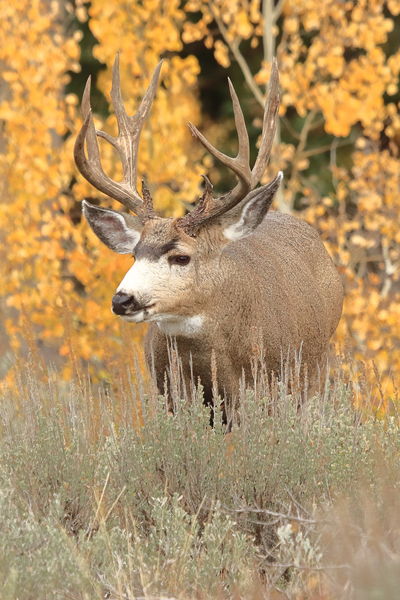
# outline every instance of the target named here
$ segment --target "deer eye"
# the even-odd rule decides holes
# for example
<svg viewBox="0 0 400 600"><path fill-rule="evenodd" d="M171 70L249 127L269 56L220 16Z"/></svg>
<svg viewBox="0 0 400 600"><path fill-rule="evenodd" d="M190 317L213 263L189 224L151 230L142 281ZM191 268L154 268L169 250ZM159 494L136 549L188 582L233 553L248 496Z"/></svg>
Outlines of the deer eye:
<svg viewBox="0 0 400 600"><path fill-rule="evenodd" d="M173 255L168 258L169 263L178 265L183 266L187 265L190 261L192 257L185 255Z"/></svg>

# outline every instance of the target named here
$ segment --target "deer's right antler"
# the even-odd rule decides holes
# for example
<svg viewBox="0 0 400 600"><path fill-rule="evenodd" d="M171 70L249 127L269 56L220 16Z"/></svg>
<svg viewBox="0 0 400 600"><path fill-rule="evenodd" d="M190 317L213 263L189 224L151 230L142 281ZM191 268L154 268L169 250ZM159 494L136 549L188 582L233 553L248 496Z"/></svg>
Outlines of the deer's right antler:
<svg viewBox="0 0 400 600"><path fill-rule="evenodd" d="M118 124L118 136L114 137L102 131L95 129L90 103L90 76L88 79L82 99L82 110L84 122L75 142L74 153L75 162L82 175L97 189L120 202L127 208L136 213L143 222L155 216L149 191L144 183L141 197L136 186L138 149L141 131L150 111L157 87L162 61L157 65L148 88L135 115L128 117L123 103L120 85L119 58L117 53L113 68L111 96ZM123 169L123 182L116 182L104 173L101 163L97 137L102 137L114 146L121 158ZM87 148L87 157L85 150L85 141Z"/></svg>

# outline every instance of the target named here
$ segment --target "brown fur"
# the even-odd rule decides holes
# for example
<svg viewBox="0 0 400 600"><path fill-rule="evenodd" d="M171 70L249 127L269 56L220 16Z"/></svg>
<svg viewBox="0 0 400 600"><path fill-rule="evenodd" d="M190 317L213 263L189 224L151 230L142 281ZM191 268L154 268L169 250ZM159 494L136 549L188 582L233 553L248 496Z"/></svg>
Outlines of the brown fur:
<svg viewBox="0 0 400 600"><path fill-rule="evenodd" d="M279 374L286 357L300 351L302 364L307 366L309 378L315 378L319 370L323 368L330 338L337 326L342 310L343 291L339 276L316 231L306 223L294 217L277 212L270 212L251 235L233 242L223 241L221 227L205 228L195 240L182 234L182 247L186 243L196 246L197 262L196 276L190 288L174 304L173 312L182 315L204 314L207 318L204 327L197 337L177 336L176 343L187 381L191 376L191 362L195 381L201 380L209 401L212 386L211 375L211 356L215 353L219 393L231 398L237 397L239 380L244 372L248 382L252 380L251 367L253 357L264 351L266 370ZM168 337L161 332L156 323L151 322L146 343L148 364L154 364L159 385L162 391L168 366Z"/></svg>

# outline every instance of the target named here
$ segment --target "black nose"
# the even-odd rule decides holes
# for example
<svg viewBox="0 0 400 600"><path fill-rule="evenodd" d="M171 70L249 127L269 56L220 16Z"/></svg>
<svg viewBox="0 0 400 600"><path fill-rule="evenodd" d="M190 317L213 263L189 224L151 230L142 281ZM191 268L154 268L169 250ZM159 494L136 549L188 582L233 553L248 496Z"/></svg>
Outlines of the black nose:
<svg viewBox="0 0 400 600"><path fill-rule="evenodd" d="M124 315L129 312L133 312L140 309L140 305L136 300L133 295L122 292L117 292L112 299L112 310L115 314L120 315Z"/></svg>

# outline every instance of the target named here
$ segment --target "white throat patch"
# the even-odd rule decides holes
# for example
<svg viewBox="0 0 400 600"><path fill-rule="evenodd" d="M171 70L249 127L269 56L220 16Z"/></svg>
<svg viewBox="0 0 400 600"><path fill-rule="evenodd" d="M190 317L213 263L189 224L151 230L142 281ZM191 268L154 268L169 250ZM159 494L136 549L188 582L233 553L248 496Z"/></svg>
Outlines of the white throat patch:
<svg viewBox="0 0 400 600"><path fill-rule="evenodd" d="M153 319L156 321L159 328L164 334L172 336L195 337L200 334L203 328L205 319L203 315L197 315L189 317L176 315L158 315Z"/></svg>

